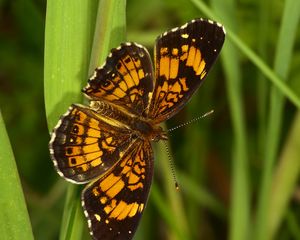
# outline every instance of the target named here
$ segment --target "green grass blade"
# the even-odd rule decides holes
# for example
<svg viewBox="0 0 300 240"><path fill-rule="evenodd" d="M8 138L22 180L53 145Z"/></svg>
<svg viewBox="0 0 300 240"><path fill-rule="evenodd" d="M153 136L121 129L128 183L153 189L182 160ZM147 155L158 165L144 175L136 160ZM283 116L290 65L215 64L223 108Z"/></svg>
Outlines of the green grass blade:
<svg viewBox="0 0 300 240"><path fill-rule="evenodd" d="M98 66L100 66L104 61L110 50L126 40L126 4L126 0L101 0L99 4L97 18L97 22L95 32L90 63L89 72L90 74Z"/></svg>
<svg viewBox="0 0 300 240"><path fill-rule="evenodd" d="M230 26L225 25L227 34L227 39L229 39L244 55L248 57L251 62L260 70L262 74L274 84L278 89L281 92L296 106L300 109L300 99L295 92L290 89L274 71L252 50L231 30ZM223 19L221 18L221 14L217 17L202 1L196 0L189 0L194 3L196 7L200 10L206 15L211 18L218 21L223 22Z"/></svg>
<svg viewBox="0 0 300 240"><path fill-rule="evenodd" d="M1 111L0 112L0 187L1 191L0 204L0 210L1 214L0 219L0 230L2 239L10 239L14 240L19 239L27 239L29 240L34 239L31 227L31 225L21 184L19 177L18 172L13 153L2 116Z"/></svg>
<svg viewBox="0 0 300 240"><path fill-rule="evenodd" d="M235 240L246 239L249 223L249 209L250 205L249 200L248 163L247 150L247 142L245 122L242 102L241 83L240 71L238 69L239 64L237 60L238 59L235 47L229 42L223 50L222 60L225 72L227 88L231 113L232 124L234 133L234 143L232 151L232 180L231 203L231 210L230 217L231 221L230 226L230 239Z"/></svg>
<svg viewBox="0 0 300 240"><path fill-rule="evenodd" d="M61 227L62 231L60 233L59 239L63 240L66 239L78 240L82 239L82 237L83 227L86 226L85 221L85 217L84 219L82 215L83 213L82 208L79 200L81 192L81 188L75 185L70 185L67 190L67 194L65 204L65 208L63 214Z"/></svg>
<svg viewBox="0 0 300 240"><path fill-rule="evenodd" d="M232 186L231 195L230 218L230 226L229 239L234 240L247 239L248 236L250 216L250 199L249 178L248 180L249 171L248 167L247 140L246 126L243 108L241 87L242 83L241 72L241 68L238 55L238 51L232 42L226 41L221 54L221 58L223 65L226 78L226 86L231 116L234 138L234 143L232 151ZM223 19L222 23L226 26L236 29L235 15L229 14L235 11L234 1L229 1L213 0L212 5L218 15ZM225 7L227 11L223 11Z"/></svg>
<svg viewBox="0 0 300 240"><path fill-rule="evenodd" d="M82 102L83 96L81 93L81 89L87 80L88 74L88 68L95 23L97 5L98 1L94 0L90 1L82 1L78 0L72 1L48 0L47 4L45 42L45 57L44 80L44 84L46 111L49 131L55 126L60 116L65 112L72 103L78 103Z"/></svg>
<svg viewBox="0 0 300 240"><path fill-rule="evenodd" d="M225 218L227 215L227 213L224 206L214 197L205 189L202 189L197 182L196 182L189 176L183 173L179 173L177 170L178 177L182 186L181 191L182 192L186 195L187 195L188 199L192 199L196 201L197 206L201 206L221 218Z"/></svg>
<svg viewBox="0 0 300 240"><path fill-rule="evenodd" d="M112 46L119 44L121 40L125 39L125 9L126 1L122 0L117 0L113 1L103 0L98 4L97 0L84 2L80 1L71 1L65 2L52 0L48 1L47 10L46 28L45 51L45 94L46 110L49 129L52 129L57 122L61 114L65 112L71 103L82 102L81 87L86 84L88 77L95 66L102 62ZM68 195L64 211L63 218L68 222L63 224L60 235L61 239L81 239L81 234L83 227L87 225L83 219L82 212L80 205L79 188L71 185L68 190ZM95 21L97 27L95 31Z"/></svg>
<svg viewBox="0 0 300 240"><path fill-rule="evenodd" d="M300 231L299 216L296 214L298 213L292 212L290 209L287 213L286 220L287 218L287 225L291 233L292 237L292 239L300 239Z"/></svg>
<svg viewBox="0 0 300 240"><path fill-rule="evenodd" d="M270 229L267 227L272 220L269 218L271 213L269 207L274 198L270 197L274 164L276 159L281 131L280 131L282 124L283 109L285 100L283 94L277 89L273 87L271 92L270 105L270 110L268 122L268 126L266 140L268 144L265 153L263 167L263 176L260 190L257 216L256 223L256 229L254 238L260 240L270 239ZM288 76L288 69L292 54L300 15L299 8L300 10L300 1L286 0L280 30L275 57L274 69L275 73L283 79L287 80Z"/></svg>
<svg viewBox="0 0 300 240"><path fill-rule="evenodd" d="M158 159L160 168L155 170L161 174L163 182L163 187L166 194L166 200L170 205L169 209L168 207L170 217L173 216L173 224L169 225L170 226L168 230L170 235L172 236L171 239L191 239L189 235L188 223L185 215L185 211L184 204L181 197L180 192L176 191L175 187L175 183L170 171L170 167L169 163L168 154L165 147L161 141L156 149L155 153L156 155L155 159ZM163 216L164 213L160 211ZM170 150L170 145L168 147ZM174 228L171 226L176 226ZM160 208L157 210L161 210Z"/></svg>
<svg viewBox="0 0 300 240"><path fill-rule="evenodd" d="M80 1L59 1L50 0L47 4L45 42L45 59L44 80L45 104L49 130L53 128L58 121L60 115L67 111L70 104L82 101L81 87L86 83L88 75L88 68L91 49L96 15L98 0L84 2ZM73 194L71 199L67 199L63 215L68 221L62 225L60 235L61 239L80 239L81 231L86 224L82 214L78 214L80 201L78 194ZM79 188L70 185L68 192L79 192Z"/></svg>
<svg viewBox="0 0 300 240"><path fill-rule="evenodd" d="M269 84L266 80L265 76L258 70L257 77L257 99L258 119L257 117L258 123L257 145L258 147L259 155L263 153L265 148L265 141L267 113L267 109ZM259 1L259 17L257 37L256 38L258 42L258 53L264 60L268 62L268 52L270 48L269 41L271 34L271 28L272 24L271 19L271 13L269 9L272 4L272 0Z"/></svg>
<svg viewBox="0 0 300 240"><path fill-rule="evenodd" d="M300 115L299 111L295 118L293 125L290 130L290 132L282 153L280 157L280 160L275 172L272 184L272 189L271 196L276 196L271 198L269 209L269 220L267 229L268 229L270 235L270 239L274 239L274 237L286 212L290 199L294 192L300 172L300 163L299 159L300 153Z"/></svg>
<svg viewBox="0 0 300 240"><path fill-rule="evenodd" d="M158 186L154 183L151 190L151 197L153 201L153 202L160 213L160 214L169 227L169 229L172 229L172 235L168 234L170 236L172 236L168 239L182 239L189 240L188 236L182 231L182 226L180 225L180 221L178 221L177 217L174 217L174 210L173 206L166 204L169 202L164 199L165 197L161 192ZM174 191L175 193L175 189L173 189ZM161 160L164 161L164 159Z"/></svg>

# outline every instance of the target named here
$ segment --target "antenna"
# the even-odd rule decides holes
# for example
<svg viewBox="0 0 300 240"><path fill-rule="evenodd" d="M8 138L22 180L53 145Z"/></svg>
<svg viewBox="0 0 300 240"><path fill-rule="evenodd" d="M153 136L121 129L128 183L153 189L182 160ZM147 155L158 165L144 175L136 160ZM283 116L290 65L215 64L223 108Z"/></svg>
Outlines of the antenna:
<svg viewBox="0 0 300 240"><path fill-rule="evenodd" d="M210 115L215 111L213 110L209 110L211 111L207 112L204 114L198 117L194 118L190 120L175 127L168 129L167 132L171 132L179 128L183 127L199 120L206 117L206 116Z"/></svg>
<svg viewBox="0 0 300 240"><path fill-rule="evenodd" d="M168 157L169 163L171 170L173 178L174 183L175 181L175 186L176 190L179 190L179 185L177 181L176 174L174 166L174 163L168 146L167 141L163 141L165 146ZM199 120L206 117L214 112L214 110L210 110L210 111L205 113L202 115L191 120L181 124L175 127L168 129L167 128L167 132L171 132L179 128L183 127Z"/></svg>
<svg viewBox="0 0 300 240"><path fill-rule="evenodd" d="M169 149L167 142L168 141L163 141L167 152L169 163L171 170L174 182L175 182L175 186L176 190L179 190L179 185L177 181L175 170L174 165L174 161L173 163L172 159Z"/></svg>

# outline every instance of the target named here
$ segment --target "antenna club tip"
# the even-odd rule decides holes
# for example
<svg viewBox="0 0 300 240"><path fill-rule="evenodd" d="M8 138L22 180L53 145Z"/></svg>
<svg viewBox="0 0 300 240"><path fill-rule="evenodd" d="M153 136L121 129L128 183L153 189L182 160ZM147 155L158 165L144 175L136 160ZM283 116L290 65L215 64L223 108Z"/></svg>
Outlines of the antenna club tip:
<svg viewBox="0 0 300 240"><path fill-rule="evenodd" d="M176 181L175 183L175 188L178 192L179 188L179 185Z"/></svg>
<svg viewBox="0 0 300 240"><path fill-rule="evenodd" d="M214 109L211 110L200 117L202 118L206 117L214 113Z"/></svg>

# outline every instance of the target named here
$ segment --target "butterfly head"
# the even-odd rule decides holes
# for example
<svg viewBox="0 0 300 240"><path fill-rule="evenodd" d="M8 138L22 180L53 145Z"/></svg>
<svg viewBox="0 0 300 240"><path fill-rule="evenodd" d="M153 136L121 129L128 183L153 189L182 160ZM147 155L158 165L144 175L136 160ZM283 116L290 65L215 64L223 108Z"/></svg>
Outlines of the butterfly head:
<svg viewBox="0 0 300 240"><path fill-rule="evenodd" d="M155 141L156 142L160 140L166 140L168 139L167 132L166 132L161 128L163 127L157 126L156 125L154 129L153 127L153 132L151 134L151 141Z"/></svg>

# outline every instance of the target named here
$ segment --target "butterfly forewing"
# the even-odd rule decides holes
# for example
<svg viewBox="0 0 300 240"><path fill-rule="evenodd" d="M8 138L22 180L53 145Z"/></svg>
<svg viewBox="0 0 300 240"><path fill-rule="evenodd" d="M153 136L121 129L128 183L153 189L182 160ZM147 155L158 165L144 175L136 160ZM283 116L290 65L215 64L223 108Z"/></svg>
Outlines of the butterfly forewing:
<svg viewBox="0 0 300 240"><path fill-rule="evenodd" d="M177 113L187 102L198 88L205 78L209 70L219 54L224 41L225 34L222 26L212 21L201 19L195 19L179 28L175 28L170 31L163 34L157 39L155 49L155 73L156 79L155 86L151 101L149 112L149 118L154 119L154 122L158 123L170 118Z"/></svg>
<svg viewBox="0 0 300 240"><path fill-rule="evenodd" d="M138 140L133 141L131 146L121 158L119 162L115 165L113 169L99 179L87 186L82 195L82 202L85 210L85 214L88 218L90 231L94 239L109 240L120 240L131 239L136 230L138 223L146 204L153 174L153 156L150 142Z"/></svg>
<svg viewBox="0 0 300 240"><path fill-rule="evenodd" d="M103 100L123 108L136 115L141 115L146 108L149 102L149 93L153 91L153 70L150 57L148 51L143 47L134 43L127 43L120 46L120 47L112 50L104 65L101 67L96 69L93 76L89 80L87 87L83 91L88 97L94 100Z"/></svg>

